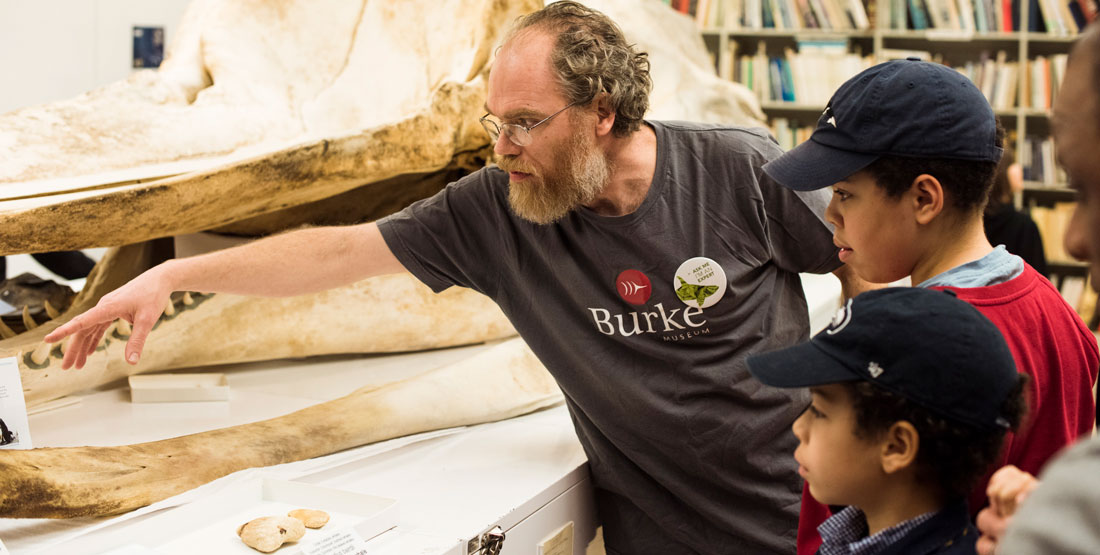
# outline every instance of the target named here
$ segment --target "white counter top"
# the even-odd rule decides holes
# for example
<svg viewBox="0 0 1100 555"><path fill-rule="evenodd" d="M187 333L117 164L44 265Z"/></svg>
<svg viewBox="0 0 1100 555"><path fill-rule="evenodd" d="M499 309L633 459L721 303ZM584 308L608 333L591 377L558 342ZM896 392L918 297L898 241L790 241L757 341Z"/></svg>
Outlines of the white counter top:
<svg viewBox="0 0 1100 555"><path fill-rule="evenodd" d="M389 543L399 542L393 553L451 554L456 546L539 497L549 487L564 480L574 482L588 474L584 456L565 407L561 406L505 421L399 439L330 456L264 469L280 476L319 485L396 499L400 502L399 534L387 533ZM125 381L82 395L79 404L30 416L30 427L36 447L132 444L271 418L346 394L361 386L398 380L471 356L487 347L485 345L397 355L323 357L300 361L282 361L207 368L200 372L225 372L230 385L230 401L220 402L131 404ZM150 518L164 518L171 508L147 516L109 519L30 520L0 519L0 538L13 553L98 553L126 543L127 531ZM244 471L218 482L226 482L252 475L254 471Z"/></svg>

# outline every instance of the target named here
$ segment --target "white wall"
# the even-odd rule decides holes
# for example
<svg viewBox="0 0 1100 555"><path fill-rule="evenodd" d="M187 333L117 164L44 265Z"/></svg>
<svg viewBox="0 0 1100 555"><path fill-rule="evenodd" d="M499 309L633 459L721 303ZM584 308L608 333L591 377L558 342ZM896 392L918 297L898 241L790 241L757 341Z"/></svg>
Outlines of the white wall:
<svg viewBox="0 0 1100 555"><path fill-rule="evenodd" d="M164 26L166 48L173 40L176 27L189 0L0 0L0 113L31 105L67 98L126 77L132 70L132 26Z"/></svg>

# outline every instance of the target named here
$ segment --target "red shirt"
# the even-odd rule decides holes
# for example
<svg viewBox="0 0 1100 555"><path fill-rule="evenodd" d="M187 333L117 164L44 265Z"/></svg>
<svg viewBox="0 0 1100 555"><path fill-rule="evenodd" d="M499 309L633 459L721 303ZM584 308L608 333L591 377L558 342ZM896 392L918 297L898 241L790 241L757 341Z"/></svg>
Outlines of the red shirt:
<svg viewBox="0 0 1100 555"><path fill-rule="evenodd" d="M1020 372L1028 374L1031 379L1027 389L1029 414L1019 432L1006 436L1004 452L993 470L1007 464L1012 464L1036 476L1046 461L1066 446L1091 433L1096 413L1092 384L1096 382L1100 357L1095 337L1047 279L1025 263L1024 273L1006 282L978 288L934 287L953 291L961 299L970 303L997 326L1004 336ZM798 534L798 555L813 555L822 543L816 528L830 515L829 508L815 501L804 484ZM969 502L973 515L986 504L987 474L972 493Z"/></svg>

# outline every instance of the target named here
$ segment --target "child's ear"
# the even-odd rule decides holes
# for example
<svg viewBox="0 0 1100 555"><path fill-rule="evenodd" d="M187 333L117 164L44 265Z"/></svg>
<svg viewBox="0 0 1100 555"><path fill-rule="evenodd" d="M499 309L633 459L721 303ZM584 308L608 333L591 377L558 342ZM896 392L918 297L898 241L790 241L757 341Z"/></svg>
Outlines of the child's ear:
<svg viewBox="0 0 1100 555"><path fill-rule="evenodd" d="M881 444L880 454L883 471L888 474L892 474L913 466L919 449L919 434L913 425L906 421L899 421L894 423L886 433Z"/></svg>
<svg viewBox="0 0 1100 555"><path fill-rule="evenodd" d="M925 225L931 222L943 211L945 203L944 190L942 184L933 176L929 174L922 174L915 178L910 188L911 198L918 223Z"/></svg>

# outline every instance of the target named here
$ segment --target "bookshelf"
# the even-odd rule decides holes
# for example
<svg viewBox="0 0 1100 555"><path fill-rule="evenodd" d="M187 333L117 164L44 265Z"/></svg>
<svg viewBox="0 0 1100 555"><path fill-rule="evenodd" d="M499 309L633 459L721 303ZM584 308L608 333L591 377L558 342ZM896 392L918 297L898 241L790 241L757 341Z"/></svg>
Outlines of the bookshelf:
<svg viewBox="0 0 1100 555"><path fill-rule="evenodd" d="M1032 5L1005 21L1001 0L886 0L862 2L858 0L694 0L686 5L695 15L720 77L745 83L757 93L768 120L778 117L812 126L835 86L821 87L820 81L839 84L862 69L883 61L915 55L955 67L973 79L983 89L1011 137L1028 137L1028 133L1048 135L1047 112L1064 69L1066 57L1078 31L1070 15L1033 22L1032 16L1044 16L1040 8L1061 0L1016 0L1008 6ZM776 59L790 67L795 90L772 94L745 81L741 65L745 58L756 58L756 74L760 74L760 63ZM913 5L942 8L949 6L959 15L967 5L974 11L967 21L957 14L952 25L935 17L944 28L914 29ZM791 27L790 17L774 14L798 9L801 4L833 6L822 10L823 19L843 11L845 21L814 29L806 26L807 18ZM798 80L815 84L829 92L808 94L798 86ZM1095 17L1096 0L1073 0L1069 3L1091 6L1085 17ZM803 49L808 45L827 49L823 56L806 56ZM1030 31L983 30L998 25L1002 28L1035 29ZM744 14L757 8L763 12L762 17L749 17ZM976 17L978 4L986 7L984 17ZM788 21L782 29L774 25L781 20ZM808 57L800 69L796 60ZM1057 180L1045 179L1047 185L1057 185ZM774 75L776 70L767 66L768 73ZM849 15L862 10L863 16Z"/></svg>
<svg viewBox="0 0 1100 555"><path fill-rule="evenodd" d="M786 150L807 139L832 92L845 80L876 63L914 55L951 66L972 79L990 101L1025 172L1025 189L1016 202L1031 211L1044 237L1050 278L1087 321L1095 326L1096 300L1087 284L1088 266L1070 259L1060 242L1076 197L1054 160L1054 146L1050 139L1049 109L1065 71L1066 58L1082 22L1096 17L1097 0L823 0L693 0L686 5L692 9L720 77L745 83L744 59L755 60L754 70L765 64L770 78L777 73L771 60L778 59L790 66L790 81L773 88L774 80L752 83L773 134ZM808 12L830 23L811 29ZM799 78L819 84L817 91L798 84ZM761 17L744 18L744 10L761 10ZM806 46L823 50L805 57ZM866 22L851 13L862 8ZM802 13L805 17L796 22L790 13ZM1069 13L1069 6L1081 13ZM927 20L918 24L920 14Z"/></svg>

